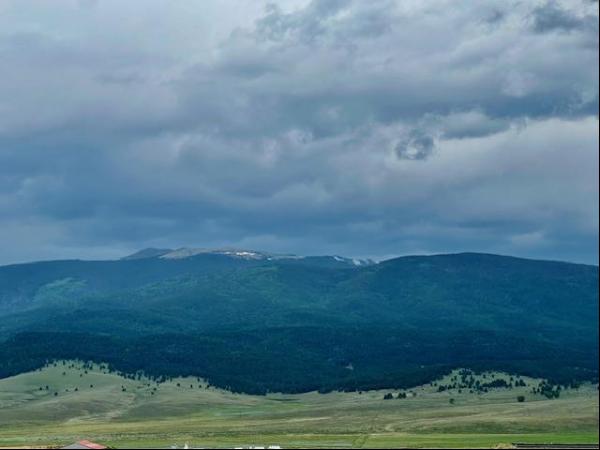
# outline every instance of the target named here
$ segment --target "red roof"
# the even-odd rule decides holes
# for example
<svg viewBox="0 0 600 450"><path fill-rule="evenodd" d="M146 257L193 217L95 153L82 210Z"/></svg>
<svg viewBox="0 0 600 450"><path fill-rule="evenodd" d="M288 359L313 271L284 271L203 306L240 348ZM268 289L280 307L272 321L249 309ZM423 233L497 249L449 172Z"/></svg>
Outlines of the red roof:
<svg viewBox="0 0 600 450"><path fill-rule="evenodd" d="M100 444L94 443L90 441L86 440L82 440L78 442L81 445L91 449L107 449L107 447Z"/></svg>

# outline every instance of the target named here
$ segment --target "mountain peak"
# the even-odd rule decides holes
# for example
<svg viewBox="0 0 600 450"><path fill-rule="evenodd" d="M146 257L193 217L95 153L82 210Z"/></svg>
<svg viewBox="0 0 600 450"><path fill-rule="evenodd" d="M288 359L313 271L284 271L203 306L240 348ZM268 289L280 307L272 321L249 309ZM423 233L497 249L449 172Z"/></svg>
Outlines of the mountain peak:
<svg viewBox="0 0 600 450"><path fill-rule="evenodd" d="M180 259L187 258L203 254L213 254L229 256L235 258L260 260L265 259L274 259L283 257L296 258L298 257L295 255L278 255L260 251L232 248L219 248L215 249L203 248L191 248L183 247L158 256L164 259Z"/></svg>
<svg viewBox="0 0 600 450"><path fill-rule="evenodd" d="M148 248L144 249L122 258L122 260L133 260L153 258L158 258L168 260L174 260L190 258L201 255L221 255L236 259L273 261L278 260L328 260L337 265L343 264L349 266L360 267L375 264L374 260L366 259L350 258L337 255L329 256L320 256L308 257L291 254L285 254L237 248L206 248L183 247L176 249L166 249Z"/></svg>
<svg viewBox="0 0 600 450"><path fill-rule="evenodd" d="M129 260L144 259L149 258L160 257L173 251L172 249L147 248L145 248L127 256L120 259L125 260Z"/></svg>
<svg viewBox="0 0 600 450"><path fill-rule="evenodd" d="M253 250L234 248L206 248L183 247L175 249L169 249L147 248L136 252L120 259L125 260L129 260L153 258L170 259L183 259L201 255L222 255L234 258L258 260L295 259L301 259L301 256L290 254L280 254Z"/></svg>

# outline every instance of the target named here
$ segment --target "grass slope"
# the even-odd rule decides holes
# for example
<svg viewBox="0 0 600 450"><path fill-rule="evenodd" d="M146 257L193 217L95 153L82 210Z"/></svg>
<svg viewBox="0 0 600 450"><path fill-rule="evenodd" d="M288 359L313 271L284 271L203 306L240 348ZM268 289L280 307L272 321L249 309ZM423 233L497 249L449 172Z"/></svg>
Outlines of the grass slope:
<svg viewBox="0 0 600 450"><path fill-rule="evenodd" d="M320 394L313 392L297 395L271 394L264 396L237 394L206 386L205 381L194 378L177 378L159 385L146 379L134 380L106 373L97 365L86 373L81 365L70 362L0 380L0 446L59 445L79 439L87 438L118 447L163 447L188 442L191 446L224 447L255 445L278 445L292 447L488 447L515 442L598 443L598 386L589 384L564 391L559 399L551 400L531 393L531 388L538 380L523 378L529 386L510 389L495 389L483 394L453 391L438 392L435 386L420 386L406 391L410 397L406 399L383 400L384 391ZM518 394L526 397L524 404L516 401ZM497 378L509 378L503 374L493 374ZM449 383L449 378L438 383Z"/></svg>

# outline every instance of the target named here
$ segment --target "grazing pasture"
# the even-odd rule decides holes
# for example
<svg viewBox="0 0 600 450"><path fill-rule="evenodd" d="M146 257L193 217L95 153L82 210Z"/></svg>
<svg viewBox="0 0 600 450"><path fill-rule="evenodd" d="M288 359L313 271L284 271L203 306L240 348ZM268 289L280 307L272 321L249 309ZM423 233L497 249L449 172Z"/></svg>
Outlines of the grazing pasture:
<svg viewBox="0 0 600 450"><path fill-rule="evenodd" d="M235 394L209 386L198 378L175 378L159 384L143 377L133 379L110 373L97 364L86 368L81 363L66 361L39 370L0 380L0 446L55 446L86 438L117 447L155 447L182 446L225 447L257 445L291 447L492 447L513 442L558 443L598 443L598 385L585 384L576 389L563 389L559 398L548 399L545 395L531 393L540 380L525 377L521 378L526 385L509 388L491 388L486 392L471 392L467 389L450 388L439 392L439 385L450 386L459 378L458 370L434 383L402 391L378 391L320 394L315 392L293 395L275 393L262 396ZM474 376L482 384L498 380L510 381L509 374L489 373ZM392 399L383 400L387 393L392 393ZM526 397L520 402L516 399L520 396Z"/></svg>

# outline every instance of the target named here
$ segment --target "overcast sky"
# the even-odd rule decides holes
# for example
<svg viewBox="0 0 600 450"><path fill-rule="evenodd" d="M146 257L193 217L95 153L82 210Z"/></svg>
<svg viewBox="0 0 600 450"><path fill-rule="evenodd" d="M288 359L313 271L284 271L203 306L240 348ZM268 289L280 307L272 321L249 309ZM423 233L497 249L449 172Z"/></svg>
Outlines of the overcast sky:
<svg viewBox="0 0 600 450"><path fill-rule="evenodd" d="M330 254L382 258L407 254L477 251L593 263L598 263L598 3L591 1L382 1L343 0L263 2L255 0L52 0L0 0L0 264L56 258L114 258L144 247L237 247L304 254Z"/></svg>

